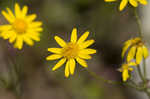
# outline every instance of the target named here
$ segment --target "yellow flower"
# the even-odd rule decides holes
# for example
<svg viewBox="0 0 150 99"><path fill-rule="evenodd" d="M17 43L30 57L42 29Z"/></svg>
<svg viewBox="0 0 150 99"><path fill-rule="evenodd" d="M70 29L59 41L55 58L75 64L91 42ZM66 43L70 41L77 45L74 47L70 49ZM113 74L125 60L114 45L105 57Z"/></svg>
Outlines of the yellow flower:
<svg viewBox="0 0 150 99"><path fill-rule="evenodd" d="M72 76L74 73L76 61L82 66L85 67L87 67L87 64L85 60L83 59L91 59L90 53L91 54L97 53L96 52L96 50L88 48L86 47L88 47L94 43L94 40L89 40L85 41L87 38L89 34L89 32L85 32L77 41L77 30L78 29L74 28L71 35L71 39L70 42L65 42L64 40L57 36L54 37L56 41L62 48L48 48L48 51L54 53L46 58L48 60L53 60L60 59L59 62L51 69L54 71L59 68L66 62L65 71L65 77L69 77L70 73Z"/></svg>
<svg viewBox="0 0 150 99"><path fill-rule="evenodd" d="M129 71L133 71L133 70L132 66L136 66L137 64L134 62L130 62L126 64L122 64L121 68L119 68L119 71L122 72L122 77L124 82L128 80L127 79L130 77L129 72Z"/></svg>
<svg viewBox="0 0 150 99"><path fill-rule="evenodd" d="M147 0L121 0L120 7L119 5L119 10L122 11L125 7L126 5L127 7L128 1L133 7L137 7L138 6L138 2L144 5L147 5ZM105 2L113 2L118 0L105 0Z"/></svg>
<svg viewBox="0 0 150 99"><path fill-rule="evenodd" d="M38 21L34 21L36 17L36 14L27 15L28 9L27 5L26 7L25 5L21 11L21 8L20 7L16 2L14 10L15 10L13 15L13 13L9 8L5 8L8 10L6 11L2 11L2 15L5 17L8 22L9 23L5 25L1 25L0 28L0 37L4 38L5 39L9 39L10 44L11 43L15 43L14 46L15 48L22 49L23 45L23 41L24 42L31 46L34 44L33 40L38 41L40 41L40 36L39 32L43 31L42 30L41 26L42 24L42 22Z"/></svg>
<svg viewBox="0 0 150 99"><path fill-rule="evenodd" d="M133 39L131 39L129 40L124 43L124 46L122 50L122 58L124 58L126 53L127 53L127 62L129 62L134 59L136 59L136 63L139 64L140 64L144 56L145 60L149 55L147 47L145 46L141 39L142 38L137 37Z"/></svg>

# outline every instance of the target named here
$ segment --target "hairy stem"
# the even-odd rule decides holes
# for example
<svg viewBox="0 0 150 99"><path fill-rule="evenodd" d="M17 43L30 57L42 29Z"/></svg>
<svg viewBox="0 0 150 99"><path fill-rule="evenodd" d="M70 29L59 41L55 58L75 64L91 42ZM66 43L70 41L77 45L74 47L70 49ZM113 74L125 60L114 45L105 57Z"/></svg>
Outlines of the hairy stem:
<svg viewBox="0 0 150 99"><path fill-rule="evenodd" d="M107 80L104 78L98 75L94 72L91 71L87 69L87 72L94 78L100 81L103 81L105 83L115 85L123 85L127 86L131 88L133 88L140 91L144 91L142 90L145 88L137 86L129 83L117 82L118 81Z"/></svg>

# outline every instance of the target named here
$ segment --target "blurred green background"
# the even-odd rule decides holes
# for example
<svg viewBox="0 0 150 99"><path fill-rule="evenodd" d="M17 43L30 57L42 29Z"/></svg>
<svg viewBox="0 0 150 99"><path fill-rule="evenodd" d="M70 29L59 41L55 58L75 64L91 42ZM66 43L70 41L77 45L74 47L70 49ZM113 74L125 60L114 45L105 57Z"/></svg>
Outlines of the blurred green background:
<svg viewBox="0 0 150 99"><path fill-rule="evenodd" d="M78 29L78 34L79 36L86 31L90 31L90 35L89 39L93 38L97 42L91 47L97 50L97 54L93 55L93 59L88 61L88 65L90 70L95 72L105 78L112 80L121 81L121 74L117 70L120 66L122 62L121 55L121 49L124 41L128 39L137 35L137 27L133 13L132 9L129 7L124 10L125 11L119 12L118 9L119 3L106 3L102 0L0 0L0 10L3 10L7 7L14 8L14 2L18 2L21 6L28 5L29 9L29 13L36 13L38 16L38 20L42 21L44 30L41 34L41 42L36 42L33 47L28 46L24 44L23 50L19 51L19 50L13 48L12 44L9 44L7 40L0 39L0 75L5 78L8 85L7 89L3 87L0 88L0 99L16 99L14 92L13 87L16 82L17 77L13 69L14 65L18 67L21 72L19 72L20 78L19 76L20 90L22 99L74 99L127 99L134 98L138 99L135 91L127 88L124 86L119 86L109 85L102 82L104 81L98 81L88 74L85 68L83 68L77 65L74 76L70 76L68 79L64 77L64 66L53 73L51 69L57 61L46 61L45 58L51 53L47 52L47 47L59 47L55 41L53 36L57 35L61 37L67 41L70 39L70 35L74 26ZM0 15L0 24L4 24L4 19L2 15Z"/></svg>

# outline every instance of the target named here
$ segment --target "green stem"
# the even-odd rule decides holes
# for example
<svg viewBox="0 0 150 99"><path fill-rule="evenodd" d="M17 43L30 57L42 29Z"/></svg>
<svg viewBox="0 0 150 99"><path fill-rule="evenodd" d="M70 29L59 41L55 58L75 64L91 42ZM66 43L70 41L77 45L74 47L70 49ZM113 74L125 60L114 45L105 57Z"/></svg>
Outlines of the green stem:
<svg viewBox="0 0 150 99"><path fill-rule="evenodd" d="M18 91L17 88L13 88L13 91L16 97L16 99L21 99L21 96Z"/></svg>
<svg viewBox="0 0 150 99"><path fill-rule="evenodd" d="M8 85L4 78L0 76L0 88L7 88Z"/></svg>
<svg viewBox="0 0 150 99"><path fill-rule="evenodd" d="M144 58L143 59L143 65L144 73L144 77L146 81L144 82L148 81L146 80L147 76L146 67L146 62Z"/></svg>
<svg viewBox="0 0 150 99"><path fill-rule="evenodd" d="M142 81L145 81L145 79L142 74L140 67L140 65L137 66L138 73Z"/></svg>
<svg viewBox="0 0 150 99"><path fill-rule="evenodd" d="M138 86L138 84L133 81L134 80L129 79L129 82L136 86ZM144 88L143 87L143 89L144 89Z"/></svg>
<svg viewBox="0 0 150 99"><path fill-rule="evenodd" d="M133 88L140 91L144 91L142 90L145 88L141 87L128 83L124 83L110 80L107 80L102 77L97 75L96 73L91 71L87 69L87 71L91 76L100 81L103 81L105 83L115 85L125 85L129 87Z"/></svg>
<svg viewBox="0 0 150 99"><path fill-rule="evenodd" d="M136 8L134 8L134 13L138 27L139 31L139 35L143 40L142 30L141 25L142 27L140 19L137 12Z"/></svg>

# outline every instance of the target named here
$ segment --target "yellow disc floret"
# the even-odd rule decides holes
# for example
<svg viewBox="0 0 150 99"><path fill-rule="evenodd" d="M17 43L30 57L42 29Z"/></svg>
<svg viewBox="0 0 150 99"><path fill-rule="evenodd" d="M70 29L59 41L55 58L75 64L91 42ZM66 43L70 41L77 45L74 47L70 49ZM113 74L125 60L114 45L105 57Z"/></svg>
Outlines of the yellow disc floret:
<svg viewBox="0 0 150 99"><path fill-rule="evenodd" d="M62 53L64 57L69 58L73 58L77 57L79 52L79 48L78 44L70 42L71 43L68 43L66 47L63 48L63 53Z"/></svg>
<svg viewBox="0 0 150 99"><path fill-rule="evenodd" d="M27 23L22 19L16 19L14 23L13 24L13 28L17 31L15 32L21 33L25 33L27 28Z"/></svg>

